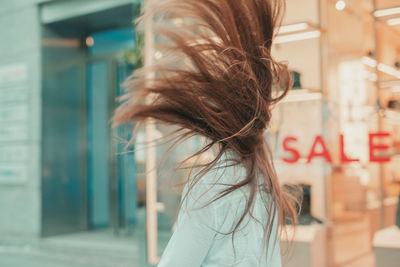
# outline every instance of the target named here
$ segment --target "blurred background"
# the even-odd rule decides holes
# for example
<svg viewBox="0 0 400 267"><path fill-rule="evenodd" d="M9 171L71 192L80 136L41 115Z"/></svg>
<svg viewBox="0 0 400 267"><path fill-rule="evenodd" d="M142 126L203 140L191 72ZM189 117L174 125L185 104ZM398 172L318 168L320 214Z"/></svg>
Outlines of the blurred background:
<svg viewBox="0 0 400 267"><path fill-rule="evenodd" d="M177 163L199 147L201 140L194 138L175 148L158 168L154 168L168 147L164 145L145 147L143 142L162 136L170 131L169 127L149 125L139 133L136 142L127 146L134 124L112 129L109 122L122 90L121 83L137 68L164 55L154 47L155 39L150 23L145 24L144 34L136 34L133 23L146 1L136 0L0 0L0 266L155 266L171 234L180 198L179 190L171 186L171 180L180 181L186 177L186 172L175 170ZM293 89L282 103L275 107L273 121L266 135L275 157L275 165L282 185L297 184L303 187L304 199L294 242L289 254L284 255L286 266L317 267L398 267L400 260L400 215L399 204L400 182L400 0L287 0L287 13L273 47L275 58L288 62L294 81Z"/></svg>

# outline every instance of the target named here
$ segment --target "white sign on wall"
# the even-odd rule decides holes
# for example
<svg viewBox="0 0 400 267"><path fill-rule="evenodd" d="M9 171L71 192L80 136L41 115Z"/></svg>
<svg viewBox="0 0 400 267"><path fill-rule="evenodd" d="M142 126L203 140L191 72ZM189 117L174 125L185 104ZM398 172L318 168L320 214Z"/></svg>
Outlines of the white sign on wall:
<svg viewBox="0 0 400 267"><path fill-rule="evenodd" d="M29 137L29 120L30 108L29 101L28 70L28 64L24 62L18 62L6 65L0 65L0 183L15 184L23 183L27 180L28 166L28 147L26 142Z"/></svg>
<svg viewBox="0 0 400 267"><path fill-rule="evenodd" d="M0 123L0 142L19 141L23 141L27 140L29 136L28 133L28 127L27 123L17 123L13 124L9 123Z"/></svg>
<svg viewBox="0 0 400 267"><path fill-rule="evenodd" d="M15 105L10 105L4 106L6 105L0 105L0 123L3 122L13 122L22 121L26 123L28 119L28 108L27 104L23 103Z"/></svg>
<svg viewBox="0 0 400 267"><path fill-rule="evenodd" d="M27 70L28 68L26 63L14 63L12 64L0 66L0 86L24 82L27 80L28 76L28 72Z"/></svg>
<svg viewBox="0 0 400 267"><path fill-rule="evenodd" d="M28 90L27 86L21 86L17 87L12 87L0 88L0 103L5 103L18 102L27 101L28 99Z"/></svg>
<svg viewBox="0 0 400 267"><path fill-rule="evenodd" d="M26 162L28 159L28 147L25 145L8 145L4 146L0 146L0 162L9 162L11 161L16 162L14 161L21 162Z"/></svg>
<svg viewBox="0 0 400 267"><path fill-rule="evenodd" d="M2 164L4 163L0 164L0 183L22 183L26 181L27 179L27 168L26 164Z"/></svg>

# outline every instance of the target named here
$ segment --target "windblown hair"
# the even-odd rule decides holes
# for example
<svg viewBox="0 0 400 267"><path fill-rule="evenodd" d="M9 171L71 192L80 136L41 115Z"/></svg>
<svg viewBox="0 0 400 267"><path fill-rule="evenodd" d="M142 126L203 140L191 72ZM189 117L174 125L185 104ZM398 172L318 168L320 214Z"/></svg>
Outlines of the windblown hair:
<svg viewBox="0 0 400 267"><path fill-rule="evenodd" d="M114 125L130 122L143 122L150 118L163 123L178 126L181 132L178 141L193 136L202 136L211 141L191 157L197 156L216 145L219 150L214 160L202 165L202 170L195 179L200 180L217 162L225 152L231 152L238 156L234 161L246 169L246 178L219 193L214 200L221 198L242 187L248 187L250 192L245 210L237 224L231 233L234 234L254 204L255 195L260 188L257 179L263 179L262 190L272 196L266 205L268 218L264 233L267 240L271 238L273 217L277 214L281 230L285 228L287 218L296 223L296 212L290 199L281 189L273 166L272 159L264 134L271 120L271 110L276 103L283 98L291 87L291 79L286 65L275 61L271 55L271 48L276 31L281 22L282 14L285 8L284 0L160 0L154 5L145 9L143 21L149 17L154 18L156 36L159 43L163 45L167 55L174 55L175 62L159 60L150 68L142 68L135 72L127 84L128 91L114 117Z"/></svg>

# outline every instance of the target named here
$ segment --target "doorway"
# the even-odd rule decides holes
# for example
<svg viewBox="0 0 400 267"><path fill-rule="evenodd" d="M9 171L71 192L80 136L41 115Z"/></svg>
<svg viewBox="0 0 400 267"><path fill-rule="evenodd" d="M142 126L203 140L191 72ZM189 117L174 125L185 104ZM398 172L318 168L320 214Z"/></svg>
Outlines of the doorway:
<svg viewBox="0 0 400 267"><path fill-rule="evenodd" d="M42 236L49 236L88 230L111 228L116 233L133 230L137 224L136 177L137 169L133 147L126 147L125 143L130 137L134 125L128 125L114 129L110 128L110 119L117 104L116 99L122 92L121 84L133 71L137 66L128 57L136 50L136 42L131 22L138 7L132 4L112 10L114 16L109 16L110 10L88 14L83 17L71 18L43 25L42 32L43 91L42 152ZM120 9L118 24L113 26L112 18L117 15ZM111 24L104 24L108 18ZM120 26L124 20L126 25ZM127 13L127 8L133 11Z"/></svg>

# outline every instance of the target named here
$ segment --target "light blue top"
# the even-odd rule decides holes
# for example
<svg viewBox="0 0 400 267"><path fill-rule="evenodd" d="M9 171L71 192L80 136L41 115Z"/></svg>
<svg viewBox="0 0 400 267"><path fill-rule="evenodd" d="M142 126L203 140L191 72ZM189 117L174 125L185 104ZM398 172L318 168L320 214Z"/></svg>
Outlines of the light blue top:
<svg viewBox="0 0 400 267"><path fill-rule="evenodd" d="M257 220L247 216L234 236L234 249L232 243L232 235L222 235L231 231L236 224L245 207L246 189L239 189L205 207L204 205L229 184L236 182L245 175L244 167L230 166L221 168L215 168L209 172L193 187L184 201L177 220L177 226L163 254L158 267L223 267L227 266L244 267L281 267L279 240L277 232L277 216L275 216L271 237L268 243L268 254L265 248L266 244L263 233L267 218L265 205L270 204L265 202L267 198L257 194L252 214ZM183 191L182 198L186 193L190 184L194 179L190 179Z"/></svg>

